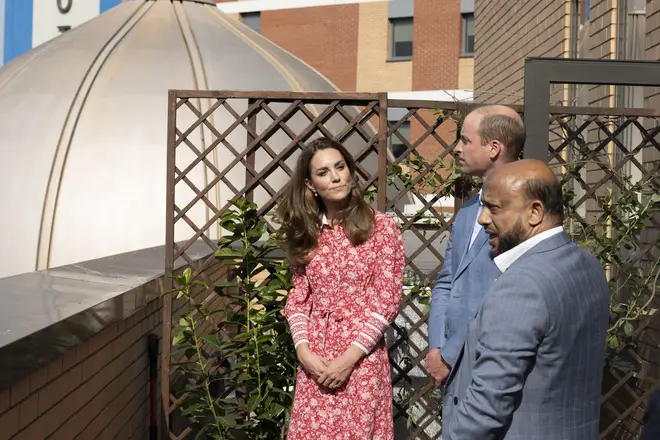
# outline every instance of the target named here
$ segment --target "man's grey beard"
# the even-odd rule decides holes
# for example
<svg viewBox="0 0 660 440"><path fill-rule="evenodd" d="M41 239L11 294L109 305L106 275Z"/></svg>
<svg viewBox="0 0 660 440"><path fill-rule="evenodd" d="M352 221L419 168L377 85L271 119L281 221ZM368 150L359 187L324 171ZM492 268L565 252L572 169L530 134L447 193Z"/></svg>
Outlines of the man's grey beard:
<svg viewBox="0 0 660 440"><path fill-rule="evenodd" d="M493 259L499 255L515 247L524 241L525 241L524 234L522 227L522 223L519 219L514 225L511 230L499 235L498 239L498 243L496 247L492 247L488 255Z"/></svg>

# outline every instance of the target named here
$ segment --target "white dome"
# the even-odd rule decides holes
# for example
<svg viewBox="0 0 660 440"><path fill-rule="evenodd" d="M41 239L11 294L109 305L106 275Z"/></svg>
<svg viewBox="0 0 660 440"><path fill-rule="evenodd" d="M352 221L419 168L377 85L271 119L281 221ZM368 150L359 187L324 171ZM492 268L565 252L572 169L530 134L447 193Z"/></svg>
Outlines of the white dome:
<svg viewBox="0 0 660 440"><path fill-rule="evenodd" d="M295 90L336 91L334 87L316 71L241 24L226 17L213 6L204 2L136 1L123 3L98 17L22 55L0 69L0 147L6 166L0 175L1 241L5 249L0 258L0 277L92 259L163 244L165 235L167 89L254 90Z"/></svg>

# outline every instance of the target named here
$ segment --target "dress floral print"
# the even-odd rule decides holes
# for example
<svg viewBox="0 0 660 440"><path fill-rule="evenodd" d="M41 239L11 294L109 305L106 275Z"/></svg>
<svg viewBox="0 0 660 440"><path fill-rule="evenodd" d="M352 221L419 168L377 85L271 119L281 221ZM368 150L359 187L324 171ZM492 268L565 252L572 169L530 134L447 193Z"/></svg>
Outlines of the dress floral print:
<svg viewBox="0 0 660 440"><path fill-rule="evenodd" d="M314 353L329 361L339 357L352 343L368 354L357 364L348 381L342 388L332 390L319 386L301 367L298 374L294 402L287 440L393 440L392 393L389 362L383 336L385 330L398 314L401 299L405 254L400 230L391 217L375 211L376 228L367 242L357 246L351 244L340 226L334 230L325 223L320 234L315 257L307 265L292 267L294 286L287 300L285 311L296 347L306 341Z"/></svg>

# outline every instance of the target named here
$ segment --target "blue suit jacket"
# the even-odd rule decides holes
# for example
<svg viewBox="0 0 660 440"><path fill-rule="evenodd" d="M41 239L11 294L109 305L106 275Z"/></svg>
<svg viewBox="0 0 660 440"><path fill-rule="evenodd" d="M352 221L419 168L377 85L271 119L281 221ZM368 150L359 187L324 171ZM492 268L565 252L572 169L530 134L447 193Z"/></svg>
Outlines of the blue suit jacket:
<svg viewBox="0 0 660 440"><path fill-rule="evenodd" d="M480 206L477 194L469 200L458 212L453 224L448 245L445 251L444 264L433 289L429 319L429 348L440 348L444 360L455 370L466 338L469 321L476 311L485 293L501 273L489 255L488 236L482 227L472 246L468 249Z"/></svg>

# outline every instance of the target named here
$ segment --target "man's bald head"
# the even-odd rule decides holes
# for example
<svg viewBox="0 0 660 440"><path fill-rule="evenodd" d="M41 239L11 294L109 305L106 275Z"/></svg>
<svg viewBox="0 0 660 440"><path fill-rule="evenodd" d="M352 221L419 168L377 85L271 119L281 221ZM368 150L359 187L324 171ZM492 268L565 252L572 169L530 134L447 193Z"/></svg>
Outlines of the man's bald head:
<svg viewBox="0 0 660 440"><path fill-rule="evenodd" d="M498 115L507 116L517 121L521 124L523 123L521 116L514 110L510 107L505 105L485 105L477 108L472 112L485 116L489 116Z"/></svg>
<svg viewBox="0 0 660 440"><path fill-rule="evenodd" d="M492 173L484 186L488 186L488 181L495 182L499 179L501 183L515 191L519 191L528 203L537 200L542 203L546 215L555 217L558 224L562 224L564 213L562 188L557 178L548 165L541 161L532 159L524 159L503 165Z"/></svg>
<svg viewBox="0 0 660 440"><path fill-rule="evenodd" d="M526 240L545 231L563 224L563 198L561 186L555 175L545 163L537 160L526 159L502 165L492 172L485 180L481 196L484 207L478 221L491 237L490 243L492 248L491 256L496 256L516 246Z"/></svg>

